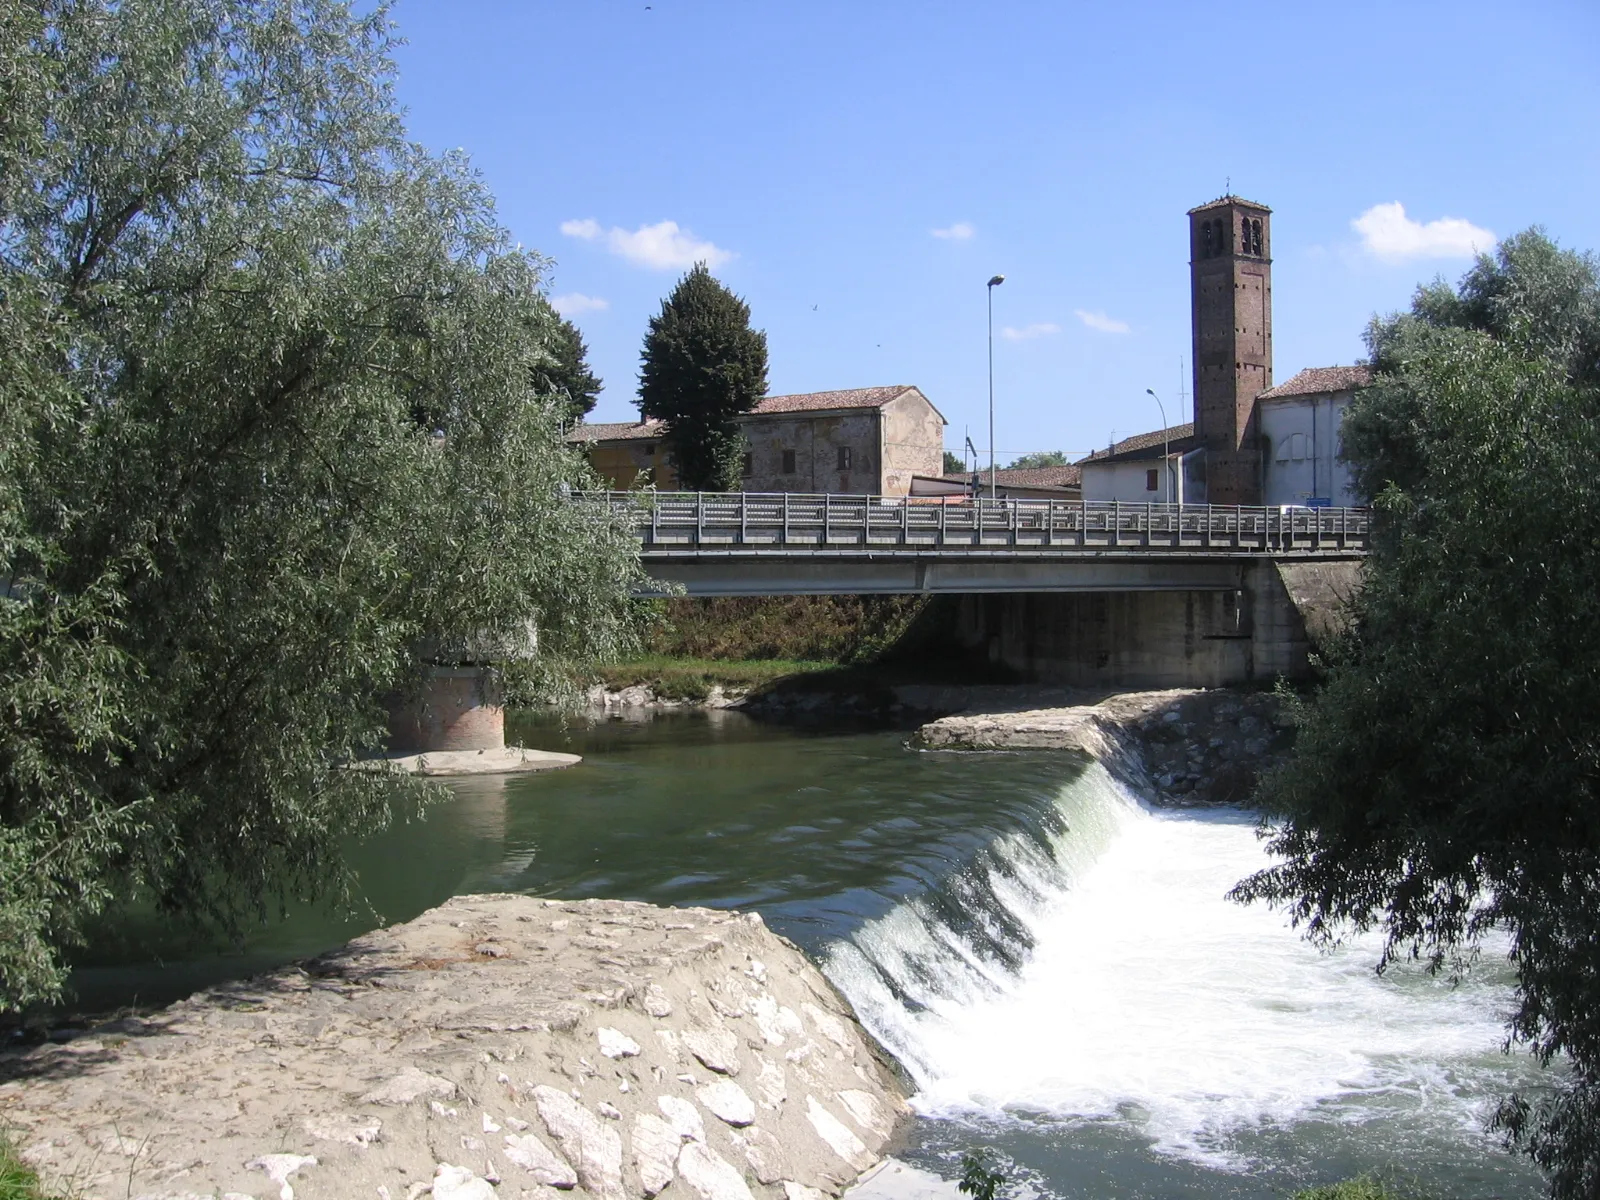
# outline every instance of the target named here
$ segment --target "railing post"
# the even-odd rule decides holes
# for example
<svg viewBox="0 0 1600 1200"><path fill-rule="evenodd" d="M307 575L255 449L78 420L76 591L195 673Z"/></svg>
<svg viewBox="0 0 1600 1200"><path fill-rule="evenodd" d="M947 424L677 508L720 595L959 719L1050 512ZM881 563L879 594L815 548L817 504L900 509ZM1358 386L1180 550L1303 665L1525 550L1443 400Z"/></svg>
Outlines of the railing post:
<svg viewBox="0 0 1600 1200"><path fill-rule="evenodd" d="M940 500L937 539L937 544L942 547L946 541L946 535L948 504L943 496Z"/></svg>
<svg viewBox="0 0 1600 1200"><path fill-rule="evenodd" d="M782 521L779 540L781 545L788 545L790 536L789 494L784 492L782 502Z"/></svg>
<svg viewBox="0 0 1600 1200"><path fill-rule="evenodd" d="M827 546L831 541L831 504L829 494L823 493L823 524L822 545Z"/></svg>
<svg viewBox="0 0 1600 1200"><path fill-rule="evenodd" d="M657 498L651 497L651 519L650 542L653 545L657 543L659 534L659 526L660 506Z"/></svg>
<svg viewBox="0 0 1600 1200"><path fill-rule="evenodd" d="M747 507L748 501L747 494L741 491L739 497L740 532L739 539L741 546L748 542L747 528Z"/></svg>

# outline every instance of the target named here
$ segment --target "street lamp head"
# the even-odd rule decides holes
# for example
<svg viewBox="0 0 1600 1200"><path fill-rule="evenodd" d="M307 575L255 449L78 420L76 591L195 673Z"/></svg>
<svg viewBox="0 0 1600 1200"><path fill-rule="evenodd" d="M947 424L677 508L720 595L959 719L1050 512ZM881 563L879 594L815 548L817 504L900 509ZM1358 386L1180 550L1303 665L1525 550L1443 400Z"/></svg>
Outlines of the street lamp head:
<svg viewBox="0 0 1600 1200"><path fill-rule="evenodd" d="M1154 397L1157 396L1153 389L1147 388L1146 393Z"/></svg>
<svg viewBox="0 0 1600 1200"><path fill-rule="evenodd" d="M997 274L990 279L987 284L987 287L992 288L1003 283L1006 280L1004 275Z"/></svg>

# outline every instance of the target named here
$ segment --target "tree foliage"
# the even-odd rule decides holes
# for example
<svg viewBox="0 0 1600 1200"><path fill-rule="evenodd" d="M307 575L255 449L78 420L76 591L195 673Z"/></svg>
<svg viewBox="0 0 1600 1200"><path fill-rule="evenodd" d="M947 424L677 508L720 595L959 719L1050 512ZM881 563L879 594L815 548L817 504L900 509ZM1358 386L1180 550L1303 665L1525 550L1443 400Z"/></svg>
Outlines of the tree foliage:
<svg viewBox="0 0 1600 1200"><path fill-rule="evenodd" d="M546 344L546 352L534 372L534 390L554 399L568 424L576 423L594 409L603 385L601 379L592 371L587 360L587 347L581 333L571 321L562 316L541 297L538 306L544 326L540 331Z"/></svg>
<svg viewBox="0 0 1600 1200"><path fill-rule="evenodd" d="M529 384L549 356L538 257L512 249L478 180L459 156L434 157L407 142L391 93L391 29L382 9L363 16L342 0L0 0L0 657L0 1009L59 994L63 949L103 905L136 895L233 933L293 898L341 894L340 839L381 826L404 784L338 764L380 744L383 695L412 677L412 646L431 637L536 624L546 659L602 654L630 640L629 588L639 570L627 531L562 499L588 475L560 440L561 411Z"/></svg>
<svg viewBox="0 0 1600 1200"><path fill-rule="evenodd" d="M967 469L966 464L960 456L946 449L943 453L942 465L943 473L948 475L965 473Z"/></svg>
<svg viewBox="0 0 1600 1200"><path fill-rule="evenodd" d="M1547 1061L1562 1055L1571 1072L1543 1095L1510 1098L1498 1117L1510 1140L1545 1168L1558 1197L1600 1194L1600 721L1600 484L1600 271L1592 257L1561 250L1535 230L1504 242L1454 289L1439 283L1420 289L1409 312L1372 325L1368 340L1376 376L1345 420L1344 445L1361 486L1374 496L1378 531L1352 628L1334 657L1324 685L1305 710L1293 760L1265 781L1262 798L1277 824L1269 847L1282 861L1239 885L1238 897L1282 902L1315 939L1331 940L1348 928L1380 927L1387 937L1384 961L1418 955L1437 967L1472 952L1493 929L1508 933L1519 993L1509 1032Z"/></svg>
<svg viewBox="0 0 1600 1200"><path fill-rule="evenodd" d="M1064 452L1057 450L1028 453L1020 456L1012 461L1005 469L1035 469L1064 466L1068 465L1068 460Z"/></svg>
<svg viewBox="0 0 1600 1200"><path fill-rule="evenodd" d="M689 490L733 490L738 487L744 442L736 418L754 409L767 391L767 352L765 332L750 329L750 307L713 277L704 263L696 265L682 278L650 323L644 345L640 383L641 414L666 421L668 452L681 486Z"/></svg>

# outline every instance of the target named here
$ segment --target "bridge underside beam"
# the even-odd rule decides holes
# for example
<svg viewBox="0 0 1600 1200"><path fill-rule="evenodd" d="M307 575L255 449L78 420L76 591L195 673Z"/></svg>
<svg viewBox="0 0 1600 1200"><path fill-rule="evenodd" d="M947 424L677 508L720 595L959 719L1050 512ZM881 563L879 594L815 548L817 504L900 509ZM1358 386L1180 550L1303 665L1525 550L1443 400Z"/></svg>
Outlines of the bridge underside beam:
<svg viewBox="0 0 1600 1200"><path fill-rule="evenodd" d="M934 594L1174 591L1238 591L1243 585L1244 572L1256 556L1212 557L1203 560L1156 558L1150 554L1043 558L1036 551L1027 555L956 559L951 556L838 556L814 554L778 557L706 555L677 557L645 555L644 567L653 580L680 586L686 595L707 597L845 594Z"/></svg>

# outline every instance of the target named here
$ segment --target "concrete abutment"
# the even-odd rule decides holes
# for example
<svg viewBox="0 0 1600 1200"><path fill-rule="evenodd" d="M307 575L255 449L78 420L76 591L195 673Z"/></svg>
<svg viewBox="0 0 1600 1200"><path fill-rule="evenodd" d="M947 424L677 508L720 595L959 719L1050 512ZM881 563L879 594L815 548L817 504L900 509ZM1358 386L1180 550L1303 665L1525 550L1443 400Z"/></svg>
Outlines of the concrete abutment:
<svg viewBox="0 0 1600 1200"><path fill-rule="evenodd" d="M957 647L1032 681L1091 687L1124 688L1217 687L1304 676L1315 644L1341 626L1344 603L1359 586L1359 559L1283 565L1265 557L1240 564L1236 587L1228 590L978 593L959 597L953 631Z"/></svg>

